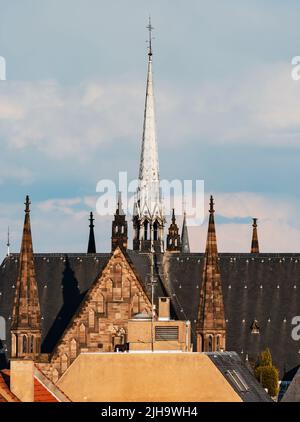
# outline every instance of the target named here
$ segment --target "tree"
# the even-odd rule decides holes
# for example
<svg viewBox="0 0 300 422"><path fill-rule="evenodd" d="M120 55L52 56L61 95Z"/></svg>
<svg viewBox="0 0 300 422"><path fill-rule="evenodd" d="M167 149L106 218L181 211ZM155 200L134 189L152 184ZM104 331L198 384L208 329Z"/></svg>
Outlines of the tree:
<svg viewBox="0 0 300 422"><path fill-rule="evenodd" d="M271 397L274 397L278 395L279 387L279 372L277 368L273 365L272 361L272 357L269 347L261 353L259 361L255 369L255 375L258 380L262 385L268 392Z"/></svg>

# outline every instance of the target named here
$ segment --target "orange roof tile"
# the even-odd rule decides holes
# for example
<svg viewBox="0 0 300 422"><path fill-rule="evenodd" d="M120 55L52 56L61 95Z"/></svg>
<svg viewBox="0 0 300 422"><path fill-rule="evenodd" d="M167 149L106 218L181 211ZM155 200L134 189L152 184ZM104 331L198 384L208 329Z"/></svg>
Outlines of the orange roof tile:
<svg viewBox="0 0 300 422"><path fill-rule="evenodd" d="M17 397L12 393L11 392L9 386L9 380L3 370L0 373L0 402L17 402L19 401Z"/></svg>
<svg viewBox="0 0 300 422"><path fill-rule="evenodd" d="M49 390L44 386L41 384L39 380L35 378L34 381L34 402L58 402L57 398L51 394Z"/></svg>
<svg viewBox="0 0 300 422"><path fill-rule="evenodd" d="M0 402L9 401L19 401L10 390L10 370L2 370L0 373ZM53 395L51 393L37 378L34 378L34 402L58 402L58 399Z"/></svg>

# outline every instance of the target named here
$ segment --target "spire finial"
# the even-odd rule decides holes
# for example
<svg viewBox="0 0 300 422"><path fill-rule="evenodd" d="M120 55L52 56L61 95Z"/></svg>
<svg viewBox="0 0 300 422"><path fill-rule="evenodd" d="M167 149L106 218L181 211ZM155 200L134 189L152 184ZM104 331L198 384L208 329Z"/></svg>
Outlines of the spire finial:
<svg viewBox="0 0 300 422"><path fill-rule="evenodd" d="M210 206L209 213L212 214L215 212L214 207L214 200L212 194L210 197Z"/></svg>
<svg viewBox="0 0 300 422"><path fill-rule="evenodd" d="M10 256L10 234L9 227L8 225L7 238L7 256Z"/></svg>
<svg viewBox="0 0 300 422"><path fill-rule="evenodd" d="M258 237L257 226L258 228L257 221L258 220L257 218L253 218L253 222L252 226L253 228L252 235L251 252L252 253L259 253L259 244Z"/></svg>
<svg viewBox="0 0 300 422"><path fill-rule="evenodd" d="M89 227L92 228L94 227L94 223L93 223L95 219L93 217L93 212L90 212L90 216L89 220L90 224Z"/></svg>
<svg viewBox="0 0 300 422"><path fill-rule="evenodd" d="M149 16L149 22L147 28L149 32L149 39L148 43L149 47L149 51L148 53L149 59L150 61L153 53L152 50L152 41L153 37L152 36L152 32L154 28L151 23L151 16Z"/></svg>
<svg viewBox="0 0 300 422"><path fill-rule="evenodd" d="M28 195L26 195L25 204L24 202L25 206L25 212L28 213L30 212L30 203L31 205L30 199Z"/></svg>
<svg viewBox="0 0 300 422"><path fill-rule="evenodd" d="M176 220L175 215L175 210L173 207L172 212L172 223L175 223Z"/></svg>
<svg viewBox="0 0 300 422"><path fill-rule="evenodd" d="M87 253L90 253L95 254L96 252L96 247L94 231L94 221L93 212L90 212L89 223L89 229L90 227L89 236Z"/></svg>

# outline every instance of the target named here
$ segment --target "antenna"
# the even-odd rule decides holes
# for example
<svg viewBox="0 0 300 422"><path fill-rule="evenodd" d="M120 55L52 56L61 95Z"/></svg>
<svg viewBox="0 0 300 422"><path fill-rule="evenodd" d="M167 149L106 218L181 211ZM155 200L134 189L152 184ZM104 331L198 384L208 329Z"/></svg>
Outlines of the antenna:
<svg viewBox="0 0 300 422"><path fill-rule="evenodd" d="M7 255L9 258L10 254L10 234L9 227L8 225L7 238L7 246L6 244L7 248Z"/></svg>

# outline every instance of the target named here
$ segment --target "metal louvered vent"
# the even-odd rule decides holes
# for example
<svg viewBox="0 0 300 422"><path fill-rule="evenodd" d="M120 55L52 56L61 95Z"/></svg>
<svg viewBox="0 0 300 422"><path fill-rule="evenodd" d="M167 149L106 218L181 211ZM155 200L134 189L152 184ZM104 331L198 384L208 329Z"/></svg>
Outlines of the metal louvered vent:
<svg viewBox="0 0 300 422"><path fill-rule="evenodd" d="M163 341L178 340L179 331L179 327L177 326L158 326L156 327L155 328L155 340L158 341Z"/></svg>

